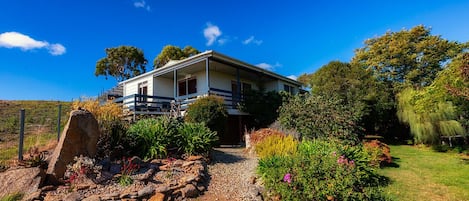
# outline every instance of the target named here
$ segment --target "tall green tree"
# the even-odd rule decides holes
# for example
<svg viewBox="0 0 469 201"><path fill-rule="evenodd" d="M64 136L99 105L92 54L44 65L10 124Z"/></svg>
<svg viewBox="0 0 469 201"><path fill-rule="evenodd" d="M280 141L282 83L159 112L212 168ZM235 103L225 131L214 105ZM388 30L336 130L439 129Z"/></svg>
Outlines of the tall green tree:
<svg viewBox="0 0 469 201"><path fill-rule="evenodd" d="M195 55L201 52L198 51L198 50L190 46L187 46L182 49L176 46L170 45L166 45L161 51L155 58L153 63L155 68L158 68L163 66L171 60L179 60L187 58Z"/></svg>
<svg viewBox="0 0 469 201"><path fill-rule="evenodd" d="M463 53L451 61L446 68L439 73L431 85L420 89L407 88L398 94L398 116L401 121L409 125L412 134L417 142L422 143L435 144L440 141L440 136L444 136L465 135L465 127L467 127L467 118L468 120L467 110L469 103L464 93L469 88L469 81L466 73L469 66L469 53Z"/></svg>
<svg viewBox="0 0 469 201"><path fill-rule="evenodd" d="M106 77L110 76L114 77L118 81L122 81L141 74L146 72L146 65L147 61L142 50L132 46L118 46L120 47L107 48L105 49L106 57L99 59L96 64L95 76L99 76L101 75Z"/></svg>
<svg viewBox="0 0 469 201"><path fill-rule="evenodd" d="M340 100L340 104L345 104L356 109L361 120L361 123L368 133L382 132L386 128L382 126L387 119L394 103L390 92L381 83L376 81L371 72L357 65L352 65L348 63L337 61L331 61L312 74L304 74L300 77L301 81L311 88L312 94L322 96L329 99L332 98Z"/></svg>
<svg viewBox="0 0 469 201"><path fill-rule="evenodd" d="M463 45L457 42L447 40L437 35L431 35L431 30L423 25L419 25L409 30L404 29L397 32L388 32L382 36L374 38L368 39L364 42L365 46L356 50L355 55L352 60L352 62L364 67L374 73L379 80L391 82L395 85L397 90L402 89L403 85L410 86L417 88L430 85L437 74L442 69L442 65L458 54L463 51Z"/></svg>

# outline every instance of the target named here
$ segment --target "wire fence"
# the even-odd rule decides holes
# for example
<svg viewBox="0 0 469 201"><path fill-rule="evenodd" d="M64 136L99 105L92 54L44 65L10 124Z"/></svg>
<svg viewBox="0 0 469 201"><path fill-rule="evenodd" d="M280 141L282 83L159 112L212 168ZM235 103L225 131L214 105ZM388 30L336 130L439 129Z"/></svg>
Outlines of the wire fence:
<svg viewBox="0 0 469 201"><path fill-rule="evenodd" d="M46 146L57 141L62 130L68 118L71 107L71 102L43 101L0 101L0 165L4 164L8 161L15 158L16 155L19 160L23 159L23 154L28 152L29 149L36 147Z"/></svg>

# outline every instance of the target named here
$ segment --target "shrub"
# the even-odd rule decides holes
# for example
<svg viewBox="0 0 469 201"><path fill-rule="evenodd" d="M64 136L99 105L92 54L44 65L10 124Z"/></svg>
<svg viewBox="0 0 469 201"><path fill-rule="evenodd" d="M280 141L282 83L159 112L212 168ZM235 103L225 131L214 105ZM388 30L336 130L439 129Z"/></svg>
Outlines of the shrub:
<svg viewBox="0 0 469 201"><path fill-rule="evenodd" d="M377 140L373 140L368 142L364 142L364 146L365 150L370 156L370 163L373 165L377 165L381 166L382 165L389 164L392 162L392 158L390 153L390 149L388 145Z"/></svg>
<svg viewBox="0 0 469 201"><path fill-rule="evenodd" d="M250 114L253 118L253 122L251 122L253 126L259 128L266 127L271 124L277 119L278 115L278 109L282 104L282 96L279 92L273 91L266 92L261 90L260 91L256 90L248 90L244 92L243 102L242 100L241 105L241 110L246 112Z"/></svg>
<svg viewBox="0 0 469 201"><path fill-rule="evenodd" d="M261 129L250 133L250 141L252 145L255 145L262 141L266 138L270 136L276 135L277 136L285 136L285 134L277 130L268 128L264 128L266 129Z"/></svg>
<svg viewBox="0 0 469 201"><path fill-rule="evenodd" d="M131 146L136 153L134 153L141 157L146 158L166 157L168 153L167 150L171 147L175 147L178 143L175 141L178 139L178 135L177 128L180 122L174 119L162 116L155 119L143 119L138 121L134 124L129 127L128 134L129 138L134 142Z"/></svg>
<svg viewBox="0 0 469 201"><path fill-rule="evenodd" d="M190 104L186 111L185 120L192 123L203 123L213 131L223 132L224 127L228 116L227 111L224 105L224 99L218 96L207 96L202 98L198 98L194 103Z"/></svg>
<svg viewBox="0 0 469 201"><path fill-rule="evenodd" d="M271 190L283 200L383 200L387 199L379 189L380 184L385 181L375 173L375 168L369 165L369 156L364 150L362 146L345 146L337 143L318 140L314 141L304 141L299 144L296 154L288 155L271 155L259 160L258 172L264 181L265 187Z"/></svg>
<svg viewBox="0 0 469 201"><path fill-rule="evenodd" d="M296 153L298 142L291 136L274 135L270 135L258 143L256 144L255 149L257 154L259 158L265 158L271 156L284 156L293 155Z"/></svg>
<svg viewBox="0 0 469 201"><path fill-rule="evenodd" d="M103 158L107 157L114 158L119 157L122 155L130 154L125 151L129 148L129 140L126 133L129 126L126 122L122 121L120 118L122 114L122 107L117 104L109 101L101 105L98 100L93 99L89 99L84 101L74 101L72 104L72 109L77 109L81 108L89 111L94 115L98 122L101 133L99 140L98 138L97 158Z"/></svg>
<svg viewBox="0 0 469 201"><path fill-rule="evenodd" d="M351 105L343 104L343 100L330 98L327 99L321 96L311 95L298 95L291 98L280 107L279 120L282 125L287 128L295 129L308 139L327 139L334 138L339 139L348 144L357 144L360 136L363 132L358 123L361 117L361 111Z"/></svg>
<svg viewBox="0 0 469 201"><path fill-rule="evenodd" d="M218 140L217 134L209 129L204 124L200 123L186 123L178 126L178 132L180 137L179 146L182 152L188 155L199 154L204 154L209 152Z"/></svg>

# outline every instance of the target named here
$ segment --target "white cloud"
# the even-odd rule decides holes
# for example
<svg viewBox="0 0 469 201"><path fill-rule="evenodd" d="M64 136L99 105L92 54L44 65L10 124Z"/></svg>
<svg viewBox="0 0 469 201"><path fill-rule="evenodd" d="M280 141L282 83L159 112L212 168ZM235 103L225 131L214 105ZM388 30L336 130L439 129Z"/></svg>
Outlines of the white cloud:
<svg viewBox="0 0 469 201"><path fill-rule="evenodd" d="M276 62L276 63L272 65L273 64L269 64L264 62L265 63L260 63L255 66L268 70L272 70L271 71L275 69L276 67L280 67L283 65L278 62Z"/></svg>
<svg viewBox="0 0 469 201"><path fill-rule="evenodd" d="M57 43L58 44L50 44L46 41L42 41L36 40L28 36L21 33L15 32L6 32L1 34L0 35L0 47L11 48L19 48L23 50L24 51L35 49L39 49L44 48L48 49L50 54L55 55L61 55L65 53L66 52L66 48L62 45Z"/></svg>
<svg viewBox="0 0 469 201"><path fill-rule="evenodd" d="M151 9L150 6L146 4L145 0L140 0L142 1L135 1L134 3L134 7L139 8L143 8L147 10L148 11L152 10Z"/></svg>
<svg viewBox="0 0 469 201"><path fill-rule="evenodd" d="M227 38L221 38L223 39L218 39L217 42L219 45L223 45L229 41Z"/></svg>
<svg viewBox="0 0 469 201"><path fill-rule="evenodd" d="M297 80L298 77L294 75L290 75L286 77L292 79L294 80Z"/></svg>
<svg viewBox="0 0 469 201"><path fill-rule="evenodd" d="M204 32L204 37L205 37L207 41L206 45L209 46L210 46L216 41L217 41L217 38L222 35L222 33L219 28L218 26L214 25L210 24L212 23L207 23L207 27L205 28L203 32ZM227 41L222 39L221 39L217 42L220 44L223 44Z"/></svg>
<svg viewBox="0 0 469 201"><path fill-rule="evenodd" d="M50 54L55 55L61 55L65 53L66 52L66 48L62 45L57 43L58 44L52 44L48 46L49 52Z"/></svg>
<svg viewBox="0 0 469 201"><path fill-rule="evenodd" d="M245 45L249 45L247 44L253 43L257 45L260 45L264 42L261 40L256 40L254 36L250 36L250 37L243 41L241 42Z"/></svg>

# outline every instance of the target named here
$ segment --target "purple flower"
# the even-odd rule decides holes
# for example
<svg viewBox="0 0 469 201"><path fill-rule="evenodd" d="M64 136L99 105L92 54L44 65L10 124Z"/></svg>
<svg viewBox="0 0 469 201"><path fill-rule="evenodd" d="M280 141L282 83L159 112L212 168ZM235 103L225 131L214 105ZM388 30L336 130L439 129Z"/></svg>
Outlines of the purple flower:
<svg viewBox="0 0 469 201"><path fill-rule="evenodd" d="M288 173L284 175L283 181L289 183L290 185L291 181L291 175L292 174Z"/></svg>

